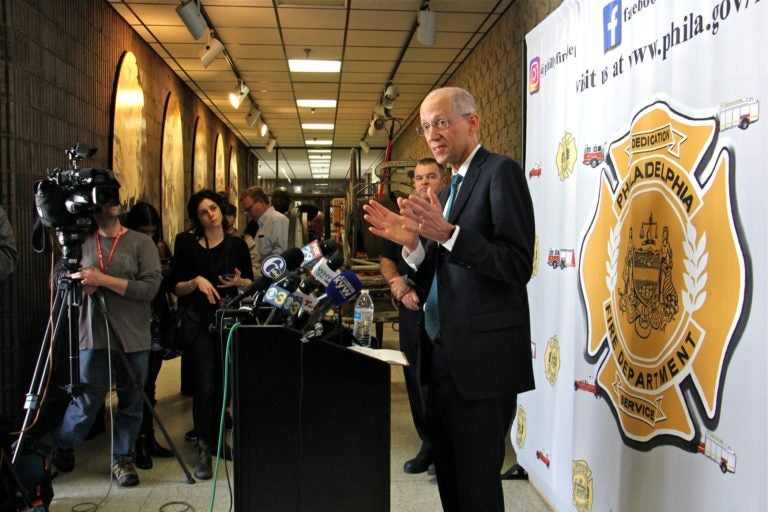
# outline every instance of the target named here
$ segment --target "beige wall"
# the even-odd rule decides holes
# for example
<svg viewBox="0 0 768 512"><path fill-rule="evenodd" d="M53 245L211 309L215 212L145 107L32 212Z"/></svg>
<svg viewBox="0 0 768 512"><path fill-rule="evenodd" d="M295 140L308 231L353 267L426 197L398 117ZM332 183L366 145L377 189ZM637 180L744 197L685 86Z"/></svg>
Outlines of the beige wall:
<svg viewBox="0 0 768 512"><path fill-rule="evenodd" d="M522 164L523 130L523 88L527 75L524 51L524 36L536 25L561 4L563 0L517 0L448 81L446 86L457 86L467 89L475 98L481 120L479 140L489 150L511 156ZM396 141L393 150L393 160L415 159L431 156L429 149L423 138L416 134L413 122Z"/></svg>

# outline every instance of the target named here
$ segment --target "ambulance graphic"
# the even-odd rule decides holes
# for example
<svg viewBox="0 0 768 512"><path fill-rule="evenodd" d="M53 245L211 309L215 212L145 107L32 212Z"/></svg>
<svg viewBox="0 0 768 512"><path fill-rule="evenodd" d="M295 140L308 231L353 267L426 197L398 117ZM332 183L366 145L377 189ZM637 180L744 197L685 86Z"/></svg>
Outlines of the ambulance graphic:
<svg viewBox="0 0 768 512"><path fill-rule="evenodd" d="M721 132L737 126L744 131L753 123L759 119L759 100L751 98L741 99L721 104L719 111L719 123Z"/></svg>

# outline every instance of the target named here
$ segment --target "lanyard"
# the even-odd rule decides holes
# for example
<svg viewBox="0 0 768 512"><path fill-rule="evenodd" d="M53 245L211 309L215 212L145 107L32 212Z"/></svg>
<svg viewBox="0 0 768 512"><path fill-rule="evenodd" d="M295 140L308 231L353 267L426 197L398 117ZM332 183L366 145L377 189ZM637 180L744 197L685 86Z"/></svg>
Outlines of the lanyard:
<svg viewBox="0 0 768 512"><path fill-rule="evenodd" d="M106 265L104 265L102 249L101 244L101 240L98 231L96 233L96 239L97 251L100 269L104 273L106 273L111 263L112 259L121 237L123 233L122 226L116 238L110 251Z"/></svg>

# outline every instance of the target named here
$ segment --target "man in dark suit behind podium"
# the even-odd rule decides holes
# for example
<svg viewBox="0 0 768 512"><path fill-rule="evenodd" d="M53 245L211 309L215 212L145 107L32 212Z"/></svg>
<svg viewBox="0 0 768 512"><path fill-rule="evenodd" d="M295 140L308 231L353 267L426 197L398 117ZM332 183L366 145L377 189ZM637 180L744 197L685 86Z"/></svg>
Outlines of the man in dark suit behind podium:
<svg viewBox="0 0 768 512"><path fill-rule="evenodd" d="M438 197L431 191L426 201L415 195L399 200L400 215L390 211L373 201L365 206L366 218L372 225L371 232L405 246L402 254L416 272L415 276L431 293L425 301L424 346L428 348L424 368L430 389L427 402L427 415L433 439L433 455L442 505L446 512L503 511L504 503L500 477L507 433L515 414L517 394L534 388L530 348L530 327L526 285L531 275L534 237L534 219L531 199L521 167L509 157L489 152L477 143L479 119L472 96L461 88L442 88L431 92L421 104L419 132L424 135L436 160L453 168L452 184ZM427 240L423 246L418 236Z"/></svg>

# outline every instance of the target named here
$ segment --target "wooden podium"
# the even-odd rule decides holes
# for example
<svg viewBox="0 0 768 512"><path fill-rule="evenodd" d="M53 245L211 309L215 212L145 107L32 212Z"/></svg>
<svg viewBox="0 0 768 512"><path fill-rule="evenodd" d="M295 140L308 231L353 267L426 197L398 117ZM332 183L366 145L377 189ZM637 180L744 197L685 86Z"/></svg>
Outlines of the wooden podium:
<svg viewBox="0 0 768 512"><path fill-rule="evenodd" d="M343 511L388 512L390 505L390 369L388 364L346 349L339 335L329 340L314 340L303 344L297 331L277 326L242 326L237 330L232 343L234 432L234 476L235 510L243 512L336 512Z"/></svg>

